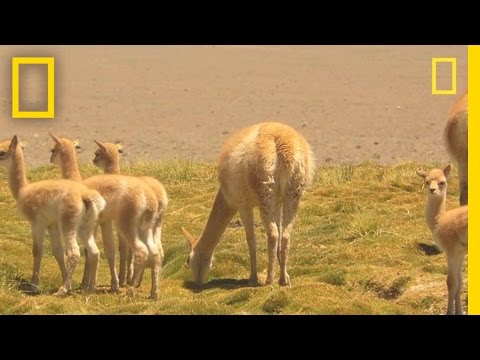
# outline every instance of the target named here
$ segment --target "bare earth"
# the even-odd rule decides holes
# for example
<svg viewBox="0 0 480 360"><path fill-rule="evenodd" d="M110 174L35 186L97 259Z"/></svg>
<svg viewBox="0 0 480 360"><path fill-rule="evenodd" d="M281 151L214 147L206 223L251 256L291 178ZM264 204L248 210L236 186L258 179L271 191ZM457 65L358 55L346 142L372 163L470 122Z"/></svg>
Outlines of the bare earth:
<svg viewBox="0 0 480 360"><path fill-rule="evenodd" d="M278 120L289 124L303 133L314 149L319 164L372 160L386 164L409 160L421 162L448 161L441 137L450 105L467 89L467 46L41 46L0 46L0 141L17 133L27 144L29 165L48 164L52 142L47 131L81 140L85 150L81 155L81 162L91 161L95 146L92 140L111 141L122 140L129 160L143 159L159 161L175 157L214 161L220 146L229 133L240 127L267 120ZM54 120L11 119L11 60L12 56L54 56L56 63L56 115ZM457 57L457 95L432 95L431 90L431 57ZM45 98L40 81L33 74L21 83L23 95L31 99L25 103L35 104L34 97ZM446 64L440 64L438 78L439 86L449 87L451 75Z"/></svg>

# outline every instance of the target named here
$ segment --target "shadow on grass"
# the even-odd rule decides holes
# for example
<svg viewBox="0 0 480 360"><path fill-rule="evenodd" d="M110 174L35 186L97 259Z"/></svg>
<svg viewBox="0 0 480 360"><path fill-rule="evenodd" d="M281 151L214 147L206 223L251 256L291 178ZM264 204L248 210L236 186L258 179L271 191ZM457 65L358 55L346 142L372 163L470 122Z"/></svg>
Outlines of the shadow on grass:
<svg viewBox="0 0 480 360"><path fill-rule="evenodd" d="M40 294L40 290L39 287L31 283L22 277L18 276L16 276L14 281L16 282L16 288L23 293L27 295L36 296Z"/></svg>
<svg viewBox="0 0 480 360"><path fill-rule="evenodd" d="M442 252L436 245L432 244L422 243L418 243L417 246L418 248L424 255L431 256L437 255L442 253Z"/></svg>
<svg viewBox="0 0 480 360"><path fill-rule="evenodd" d="M250 287L257 287L262 285L260 284L254 285L249 283L249 279L232 279L229 278L225 279L215 279L208 282L202 285L198 285L192 281L184 281L184 287L191 290L196 293L202 292L202 291L210 289L236 289Z"/></svg>
<svg viewBox="0 0 480 360"><path fill-rule="evenodd" d="M46 290L40 290L40 287L33 284L21 276L17 276L14 280L16 284L16 288L24 294L32 296L36 296L42 294L51 295L55 295L58 290L54 288ZM96 290L92 292L78 287L69 292L68 295L72 295L73 293L86 294L116 294L120 292L113 290L110 286L106 285L97 286Z"/></svg>
<svg viewBox="0 0 480 360"><path fill-rule="evenodd" d="M103 294L118 294L122 292L126 292L128 288L126 286L121 288L117 290L111 289L113 288L109 285L97 285L96 289L94 292L90 292L81 288L82 287L78 287L76 291L80 293Z"/></svg>

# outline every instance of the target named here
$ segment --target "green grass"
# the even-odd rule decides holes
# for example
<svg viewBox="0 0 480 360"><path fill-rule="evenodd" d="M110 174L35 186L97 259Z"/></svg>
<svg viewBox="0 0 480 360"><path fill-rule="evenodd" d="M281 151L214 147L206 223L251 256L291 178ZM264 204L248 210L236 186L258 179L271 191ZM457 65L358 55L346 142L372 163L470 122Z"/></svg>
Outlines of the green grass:
<svg viewBox="0 0 480 360"><path fill-rule="evenodd" d="M208 285L201 291L187 287L191 272L185 265L188 249L181 232L182 224L199 236L207 219L218 186L215 165L178 160L159 164L143 162L122 168L124 173L134 175L149 175L157 178L164 184L169 194L170 202L163 229L165 256L160 287L160 298L156 303L146 299L150 289L150 274L147 270L141 288L132 297L124 289L118 294L108 294L109 274L103 251L99 271L99 291L94 294L84 294L77 291L64 299L51 296L60 286L60 273L46 240L42 265L41 294L37 296L26 295L17 288L21 278L30 280L32 264L30 225L18 216L14 201L8 189L5 170L0 170L0 313L7 314L380 314L438 314L446 311L446 267L444 255L431 250L432 239L423 219L425 199L421 181L414 173L418 168L429 169L433 165L401 164L394 166L381 166L370 163L319 167L313 186L304 195L295 226L289 260L289 270L292 286L285 289L276 284L272 286L248 287L249 259L243 227L229 226L215 252L214 266L210 272ZM256 213L257 254L260 281L265 281L267 264L265 232ZM61 177L59 170L51 166L43 166L29 171L31 181ZM456 207L458 203L457 175L453 173L453 181L449 182L448 208ZM74 277L74 288L79 287L83 266L83 257ZM82 166L82 173L86 176L100 172L92 166ZM462 298L466 301L466 288ZM100 237L98 246L103 249Z"/></svg>

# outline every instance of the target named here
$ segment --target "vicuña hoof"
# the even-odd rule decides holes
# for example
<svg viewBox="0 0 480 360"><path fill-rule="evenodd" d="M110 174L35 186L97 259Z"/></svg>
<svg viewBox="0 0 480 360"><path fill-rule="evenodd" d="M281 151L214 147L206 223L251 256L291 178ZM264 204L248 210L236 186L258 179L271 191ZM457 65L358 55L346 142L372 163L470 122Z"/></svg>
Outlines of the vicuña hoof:
<svg viewBox="0 0 480 360"><path fill-rule="evenodd" d="M67 296L70 292L71 291L67 290L63 285L54 295L54 296L59 297L63 297Z"/></svg>
<svg viewBox="0 0 480 360"><path fill-rule="evenodd" d="M285 274L285 276L280 276L279 283L280 286L288 286L292 285L290 283L290 278L288 274Z"/></svg>
<svg viewBox="0 0 480 360"><path fill-rule="evenodd" d="M250 277L248 281L248 285L251 286L258 286L259 284L258 277L256 276L254 277Z"/></svg>
<svg viewBox="0 0 480 360"><path fill-rule="evenodd" d="M158 294L152 294L147 298L154 301L156 301L158 300Z"/></svg>

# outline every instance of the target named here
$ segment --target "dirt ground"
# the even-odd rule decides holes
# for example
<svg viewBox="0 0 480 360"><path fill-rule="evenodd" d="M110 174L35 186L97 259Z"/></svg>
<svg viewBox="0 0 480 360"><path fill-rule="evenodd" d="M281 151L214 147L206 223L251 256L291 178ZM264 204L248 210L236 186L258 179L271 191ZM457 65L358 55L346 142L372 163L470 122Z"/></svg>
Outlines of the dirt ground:
<svg viewBox="0 0 480 360"><path fill-rule="evenodd" d="M454 101L467 87L467 46L0 46L0 140L17 134L26 142L29 166L47 164L52 143L47 131L81 140L85 151L80 155L82 163L90 161L96 148L92 140L124 142L127 160L145 159L159 161L176 157L192 157L198 160L215 160L220 146L229 133L240 127L267 120L276 120L288 123L305 135L316 155L318 164L371 160L386 164L407 160L425 161L448 161L441 137L449 108ZM11 60L13 56L55 56L56 119L11 119ZM431 57L457 57L457 95L432 95L431 90ZM32 104L45 97L42 78L26 71L21 82L21 96L29 98L23 104ZM449 87L450 77L448 66L439 64L438 86Z"/></svg>

